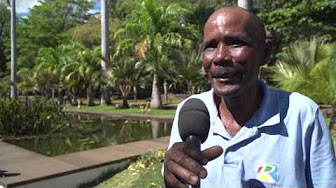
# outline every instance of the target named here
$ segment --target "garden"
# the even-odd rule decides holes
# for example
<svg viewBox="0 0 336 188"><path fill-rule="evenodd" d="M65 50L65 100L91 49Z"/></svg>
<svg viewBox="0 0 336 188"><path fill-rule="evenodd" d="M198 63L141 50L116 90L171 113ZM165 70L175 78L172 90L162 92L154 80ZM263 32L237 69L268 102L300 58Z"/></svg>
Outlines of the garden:
<svg viewBox="0 0 336 188"><path fill-rule="evenodd" d="M29 15L16 18L17 69L13 78L11 63L10 2L0 0L0 140L34 150L44 155L51 156L123 143L169 135L172 122L157 122L151 119L140 121L125 119L119 120L97 116L80 115L80 112L134 114L166 116L173 117L178 103L188 96L208 90L210 86L202 66L202 36L204 24L209 15L219 7L236 4L236 0L211 1L195 0L182 1L172 0L115 0L106 4L105 15L92 11L99 1L85 0L44 0L29 10ZM297 91L309 97L319 104L331 132L335 147L336 143L336 0L294 0L289 2L284 0L272 1L251 0L251 9L264 21L267 32L267 38L273 43L273 53L269 62L261 68L259 77L271 87L291 91ZM157 187L163 185L160 172L165 152L161 150L143 154L125 170L102 178L101 184L95 183L89 186L140 187ZM112 127L104 127L104 121L114 125ZM108 35L101 37L104 26ZM155 133L153 129L156 123L160 123ZM33 140L29 147L26 140Z"/></svg>

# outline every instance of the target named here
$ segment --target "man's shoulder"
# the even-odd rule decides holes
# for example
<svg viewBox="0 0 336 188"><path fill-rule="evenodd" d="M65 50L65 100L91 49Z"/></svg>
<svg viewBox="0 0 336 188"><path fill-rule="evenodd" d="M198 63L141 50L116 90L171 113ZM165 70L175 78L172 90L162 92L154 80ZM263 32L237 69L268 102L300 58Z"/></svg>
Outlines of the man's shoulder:
<svg viewBox="0 0 336 188"><path fill-rule="evenodd" d="M287 100L288 100L289 105L292 106L307 108L308 107L314 108L318 108L318 105L310 98L300 93L296 92L287 91L278 89L275 89L269 88L270 92L273 93L272 95L276 94L281 102Z"/></svg>
<svg viewBox="0 0 336 188"><path fill-rule="evenodd" d="M295 114L302 114L300 115L315 117L316 113L319 109L319 108L318 104L308 97L300 93L296 92L292 92L281 90L275 89L271 89L274 90L272 91L277 93L278 98L279 102L279 106L283 113L286 111L285 114L287 114L287 116L291 116Z"/></svg>

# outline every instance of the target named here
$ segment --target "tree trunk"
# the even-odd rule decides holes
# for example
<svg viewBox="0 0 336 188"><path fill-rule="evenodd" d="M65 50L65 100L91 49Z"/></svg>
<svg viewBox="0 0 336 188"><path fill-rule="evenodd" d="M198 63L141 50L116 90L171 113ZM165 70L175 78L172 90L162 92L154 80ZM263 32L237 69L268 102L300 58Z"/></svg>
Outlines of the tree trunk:
<svg viewBox="0 0 336 188"><path fill-rule="evenodd" d="M158 82L157 73L154 73L152 89L151 101L150 106L153 109L157 109L161 107L161 98L158 86Z"/></svg>
<svg viewBox="0 0 336 188"><path fill-rule="evenodd" d="M101 103L99 104L104 105L109 105L111 104L110 93L110 88L107 86L102 86L100 90L101 94Z"/></svg>
<svg viewBox="0 0 336 188"><path fill-rule="evenodd" d="M51 88L51 92L53 93L51 95L53 102L55 98L55 88Z"/></svg>
<svg viewBox="0 0 336 188"><path fill-rule="evenodd" d="M137 87L135 86L133 86L134 98L134 102L137 102Z"/></svg>
<svg viewBox="0 0 336 188"><path fill-rule="evenodd" d="M238 7L239 7L243 8L247 10L251 10L251 1L249 0L238 0Z"/></svg>
<svg viewBox="0 0 336 188"><path fill-rule="evenodd" d="M87 87L87 105L90 106L94 106L94 100L93 89L89 87L88 89Z"/></svg>
<svg viewBox="0 0 336 188"><path fill-rule="evenodd" d="M58 101L59 105L63 105L64 101L64 90L62 89L58 89Z"/></svg>
<svg viewBox="0 0 336 188"><path fill-rule="evenodd" d="M101 63L102 79L103 77L104 79L107 68L107 61L109 57L109 52L108 48L109 44L108 45L109 37L109 28L108 21L109 23L108 10L108 0L101 0L101 47L102 49L101 53L102 57ZM111 103L109 90L110 90L108 86L103 86L101 90L101 105L110 105Z"/></svg>
<svg viewBox="0 0 336 188"><path fill-rule="evenodd" d="M122 108L129 108L128 99L127 101L127 96L123 96L123 99Z"/></svg>
<svg viewBox="0 0 336 188"><path fill-rule="evenodd" d="M15 0L11 0L11 76L10 93L10 97L16 99L17 97L16 76L17 62L16 60L17 58L16 37L16 11Z"/></svg>
<svg viewBox="0 0 336 188"><path fill-rule="evenodd" d="M128 90L126 85L119 85L119 88L122 94L123 99L122 108L129 108L129 105L127 99L129 91L130 90Z"/></svg>
<svg viewBox="0 0 336 188"><path fill-rule="evenodd" d="M163 87L164 85L164 90L165 102L167 105L168 101L168 84L166 78L164 81Z"/></svg>

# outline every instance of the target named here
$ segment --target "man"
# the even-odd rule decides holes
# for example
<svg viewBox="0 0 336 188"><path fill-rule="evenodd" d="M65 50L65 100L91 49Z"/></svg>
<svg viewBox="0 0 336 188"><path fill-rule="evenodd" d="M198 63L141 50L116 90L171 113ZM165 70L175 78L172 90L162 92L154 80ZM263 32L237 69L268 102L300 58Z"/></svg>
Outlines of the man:
<svg viewBox="0 0 336 188"><path fill-rule="evenodd" d="M212 86L212 90L190 97L201 99L206 105L210 115L210 129L207 140L201 146L201 152L191 148L181 140L178 130L178 115L184 101L178 106L172 130L169 149L166 153L164 165L164 179L167 187L182 187L186 184L196 185L201 178L201 187L233 187L336 187L336 162L331 140L325 121L317 105L310 99L300 94L271 89L258 79L259 67L267 62L271 51L271 45L267 42L263 24L255 15L243 9L236 7L224 7L213 13L205 24L203 45L204 45L203 65Z"/></svg>

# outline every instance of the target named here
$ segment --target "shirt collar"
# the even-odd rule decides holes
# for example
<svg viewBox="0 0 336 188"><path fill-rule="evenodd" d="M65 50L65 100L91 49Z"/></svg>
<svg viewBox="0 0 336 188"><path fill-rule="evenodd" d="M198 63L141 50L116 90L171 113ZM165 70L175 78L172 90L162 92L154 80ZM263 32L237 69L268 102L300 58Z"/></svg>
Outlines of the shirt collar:
<svg viewBox="0 0 336 188"><path fill-rule="evenodd" d="M279 123L280 123L280 114L279 99L278 92L275 90L269 88L263 81L259 81L259 84L262 88L263 93L263 97L262 102L259 108L255 113L250 120L246 122L245 127L250 127L257 126L258 128L275 125Z"/></svg>
<svg viewBox="0 0 336 188"><path fill-rule="evenodd" d="M254 114L251 119L246 122L244 126L248 128L254 127L257 126L258 128L276 125L276 124L280 123L280 114L279 99L278 92L275 91L277 90L270 89L263 81L259 81L259 85L262 87L263 97L261 104L259 108ZM210 122L214 123L215 125L215 121L218 116L218 111L214 101L213 94L214 96L214 90L212 89L206 93L205 101L204 101L208 107L209 112L210 116ZM224 126L216 127L218 126L210 126L213 131L218 133L223 131L224 130Z"/></svg>

